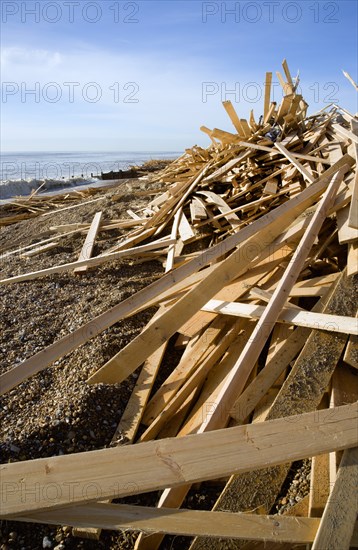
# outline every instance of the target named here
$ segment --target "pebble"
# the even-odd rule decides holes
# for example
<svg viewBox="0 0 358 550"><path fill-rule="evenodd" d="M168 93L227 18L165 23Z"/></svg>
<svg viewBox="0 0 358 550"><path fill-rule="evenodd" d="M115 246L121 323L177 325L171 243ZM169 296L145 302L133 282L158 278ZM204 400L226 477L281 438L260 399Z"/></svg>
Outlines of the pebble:
<svg viewBox="0 0 358 550"><path fill-rule="evenodd" d="M43 539L42 544L43 549L50 548L52 548L52 542L46 535Z"/></svg>

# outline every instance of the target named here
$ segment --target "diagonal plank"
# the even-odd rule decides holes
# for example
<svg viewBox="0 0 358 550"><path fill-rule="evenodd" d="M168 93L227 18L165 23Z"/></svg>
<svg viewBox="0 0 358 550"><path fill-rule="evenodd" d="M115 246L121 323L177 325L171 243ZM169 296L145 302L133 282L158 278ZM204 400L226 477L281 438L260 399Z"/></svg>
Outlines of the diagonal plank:
<svg viewBox="0 0 358 550"><path fill-rule="evenodd" d="M358 512L358 500L357 496L358 480L358 448L345 450L338 471L337 478L327 502L312 548L312 550L320 550L327 547L331 550L349 550L352 537Z"/></svg>

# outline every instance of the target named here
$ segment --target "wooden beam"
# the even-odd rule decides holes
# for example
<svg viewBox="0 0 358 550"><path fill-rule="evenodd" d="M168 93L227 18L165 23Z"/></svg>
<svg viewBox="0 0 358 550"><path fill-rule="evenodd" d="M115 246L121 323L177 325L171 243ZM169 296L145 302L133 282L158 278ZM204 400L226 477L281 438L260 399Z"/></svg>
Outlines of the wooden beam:
<svg viewBox="0 0 358 550"><path fill-rule="evenodd" d="M319 313L296 309L297 308L285 306L277 318L277 322L289 323L298 326L312 328L319 330L324 330L346 334L358 335L358 326L356 317L338 316ZM255 305L237 302L228 302L220 300L211 300L201 308L205 311L233 316L249 318L260 319L266 310L264 306Z"/></svg>
<svg viewBox="0 0 358 550"><path fill-rule="evenodd" d="M270 105L271 86L272 84L272 72L266 72L265 86L264 103L264 120L266 120L269 111Z"/></svg>
<svg viewBox="0 0 358 550"><path fill-rule="evenodd" d="M327 548L330 550L349 550L351 541L353 534L358 512L357 485L358 487L358 447L345 451L338 471L337 478L332 491L329 497L314 541L312 546L312 550L319 550Z"/></svg>
<svg viewBox="0 0 358 550"><path fill-rule="evenodd" d="M213 537L253 540L298 543L309 543L313 541L319 525L319 519L304 517L279 516L275 515L268 516L253 514L238 514L227 512L215 512L199 510L160 508L154 508L122 504L108 504L96 503L81 507L59 510L54 510L27 515L15 520L36 523L44 523L86 527L90 525L94 525L104 529L142 531L150 533L164 533L186 536L209 535Z"/></svg>
<svg viewBox="0 0 358 550"><path fill-rule="evenodd" d="M77 505L82 503L136 494L208 479L215 479L231 474L304 458L329 451L354 447L358 442L357 426L358 414L357 403L333 409L318 411L292 417L183 437L149 442L117 448L4 464L0 465L2 506L1 517L5 518L26 513Z"/></svg>
<svg viewBox="0 0 358 550"><path fill-rule="evenodd" d="M226 111L230 118L230 119L238 134L242 136L245 136L245 132L242 125L240 120L233 106L231 101L227 100L228 101L223 101L222 103Z"/></svg>
<svg viewBox="0 0 358 550"><path fill-rule="evenodd" d="M349 215L349 223L348 221L349 226L353 228L358 229L358 146L356 142L355 144L354 151L355 149L356 166L354 184L350 210ZM352 131L357 137L358 133L358 121L352 118L351 123Z"/></svg>

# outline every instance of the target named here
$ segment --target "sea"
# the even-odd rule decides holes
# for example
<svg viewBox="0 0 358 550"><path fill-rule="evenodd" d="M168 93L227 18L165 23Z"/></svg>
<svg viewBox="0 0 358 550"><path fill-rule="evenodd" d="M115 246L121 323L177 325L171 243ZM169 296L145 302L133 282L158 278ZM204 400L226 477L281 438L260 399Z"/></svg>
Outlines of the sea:
<svg viewBox="0 0 358 550"><path fill-rule="evenodd" d="M8 152L0 155L0 201L7 201L15 196L26 196L41 186L40 194L50 194L56 192L67 191L71 188L84 189L93 186L108 185L108 181L101 182L98 176L103 172L126 170L135 165L140 165L146 161L153 159L176 159L183 153L176 151L106 152Z"/></svg>

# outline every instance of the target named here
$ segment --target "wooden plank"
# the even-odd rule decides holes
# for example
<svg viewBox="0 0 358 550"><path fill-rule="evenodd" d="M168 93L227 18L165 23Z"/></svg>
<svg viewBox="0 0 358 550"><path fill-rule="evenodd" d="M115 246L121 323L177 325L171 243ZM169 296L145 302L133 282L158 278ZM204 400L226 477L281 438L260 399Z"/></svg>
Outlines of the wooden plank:
<svg viewBox="0 0 358 550"><path fill-rule="evenodd" d="M104 200L106 197L100 197L95 199L94 199L82 202L82 201L77 204L62 208L52 210L48 212L41 214L41 216L46 216L62 212L81 207L82 206L96 202Z"/></svg>
<svg viewBox="0 0 358 550"><path fill-rule="evenodd" d="M199 191L198 193L203 195L209 199L211 203L216 205L225 218L234 229L241 223L241 221L236 214L232 212L232 210L226 202L219 196L215 193L210 191Z"/></svg>
<svg viewBox="0 0 358 550"><path fill-rule="evenodd" d="M358 229L358 146L356 142L355 147L355 152L356 166L354 184L350 210L349 215L349 220L348 225L353 228ZM352 132L357 136L358 134L358 124L357 120L353 119L351 121Z"/></svg>
<svg viewBox="0 0 358 550"><path fill-rule="evenodd" d="M264 120L266 121L267 116L269 112L270 104L271 89L272 81L272 72L266 72L265 84L264 105Z"/></svg>
<svg viewBox="0 0 358 550"><path fill-rule="evenodd" d="M87 260L91 258L96 238L98 233L102 218L102 211L96 213L94 217L87 235L82 249L78 259L79 262ZM83 273L87 271L89 266L87 265L83 265L74 269L74 273Z"/></svg>
<svg viewBox="0 0 358 550"><path fill-rule="evenodd" d="M358 411L356 403L340 407L261 423L218 430L212 432L101 450L5 464L0 465L2 501L4 505L1 514L2 518L50 509L110 498L115 498L208 479L214 479L231 474L280 463L290 460L297 460L329 451L354 447L358 442L357 429ZM56 498L49 500L48 495L56 488Z"/></svg>
<svg viewBox="0 0 358 550"><path fill-rule="evenodd" d="M358 369L358 338L353 336L351 336L348 341L346 349L344 355L343 359L345 363L346 363L352 367Z"/></svg>
<svg viewBox="0 0 358 550"><path fill-rule="evenodd" d="M176 248L177 244L177 238L178 230L182 213L182 208L179 208L174 216L174 218L170 238L174 240L174 241L169 247L167 255L166 266L165 271L166 273L172 270L174 265L175 253Z"/></svg>
<svg viewBox="0 0 358 550"><path fill-rule="evenodd" d="M303 176L305 180L306 180L310 183L314 183L312 182L315 181L315 177L305 168L302 165L281 143L276 142L274 145L300 172Z"/></svg>
<svg viewBox="0 0 358 550"><path fill-rule="evenodd" d="M62 356L72 351L121 319L142 309L165 292L175 288L175 286L204 267L210 262L225 254L257 232L268 227L272 221L273 217L281 218L286 211L292 209L297 217L300 212L299 204L304 209L314 202L323 191L327 184L328 176L333 174L335 170L347 164L347 171L354 161L349 155L345 155L333 166L327 170L324 177L320 177L315 184L306 189L297 197L292 198L289 202L282 205L255 221L248 227L244 228L237 234L233 234L207 251L205 251L197 257L161 278L144 289L81 326L75 331L46 348L4 374L0 378L0 394L5 393L25 379L42 370Z"/></svg>
<svg viewBox="0 0 358 550"><path fill-rule="evenodd" d="M349 277L358 273L358 243L356 240L356 242L348 244L347 265L347 273Z"/></svg>
<svg viewBox="0 0 358 550"><path fill-rule="evenodd" d="M350 243L358 240L358 229L349 226L350 206L351 205L347 205L347 206L339 210L336 214L337 219L338 235L338 239L340 244Z"/></svg>
<svg viewBox="0 0 358 550"><path fill-rule="evenodd" d="M150 533L166 533L185 536L208 535L214 537L252 540L269 541L277 541L295 543L308 543L313 541L319 525L319 519L306 517L247 514L238 514L227 512L215 512L199 510L160 508L153 508L123 504L108 504L96 503L81 507L59 510L52 510L35 514L30 513L15 519L24 522L55 524L86 527L90 525L96 525L101 528L113 530L140 530Z"/></svg>
<svg viewBox="0 0 358 550"><path fill-rule="evenodd" d="M174 239L164 239L166 240L161 239L149 244L139 246L104 255L65 264L55 266L37 271L24 274L1 280L0 281L0 285L4 285L8 284L36 279L51 274L60 273L84 266L91 267L101 265L108 262L123 258L139 256L143 253L152 250L166 248L177 241Z"/></svg>
<svg viewBox="0 0 358 550"><path fill-rule="evenodd" d="M230 118L230 119L238 134L242 136L245 136L245 132L240 120L231 102L232 101L226 100L228 101L223 101L222 103L226 111Z"/></svg>
<svg viewBox="0 0 358 550"><path fill-rule="evenodd" d="M346 334L358 335L358 325L356 317L329 315L331 314L314 313L292 307L285 306L277 318L277 322L289 323L298 326L311 328ZM220 300L211 300L201 308L202 310L231 316L260 319L265 312L267 307L237 302L228 302Z"/></svg>
<svg viewBox="0 0 358 550"><path fill-rule="evenodd" d="M331 550L349 550L351 541L358 512L358 501L356 492L358 484L358 448L345 450L338 472L336 482L330 495L326 506L314 541L312 546L312 550L320 550L327 547Z"/></svg>
<svg viewBox="0 0 358 550"><path fill-rule="evenodd" d="M58 240L56 241L50 242L36 248L33 248L29 250L22 253L21 254L22 257L32 257L39 254L46 252L55 248L59 246L59 242Z"/></svg>
<svg viewBox="0 0 358 550"><path fill-rule="evenodd" d="M355 372L345 365L340 365L333 373L331 385L331 406L333 407L355 402L358 400L358 391L357 376ZM342 457L341 451L336 453L330 453L329 458L330 482L332 487L336 480L337 471Z"/></svg>
<svg viewBox="0 0 358 550"><path fill-rule="evenodd" d="M309 503L309 517L321 517L330 492L329 463L329 454L322 454L312 458Z"/></svg>
<svg viewBox="0 0 358 550"><path fill-rule="evenodd" d="M196 197L193 197L190 203L190 212L192 223L194 223L199 220L206 219L208 216L206 209L202 202Z"/></svg>
<svg viewBox="0 0 358 550"><path fill-rule="evenodd" d="M352 141L352 143L358 144L358 136L354 133L351 131L345 128L340 124L339 123L335 123L331 125L334 130L336 134L337 133L344 138L348 139Z"/></svg>
<svg viewBox="0 0 358 550"><path fill-rule="evenodd" d="M286 59L284 59L282 63L282 66L284 70L287 82L293 89L294 85L294 84L290 73Z"/></svg>
<svg viewBox="0 0 358 550"><path fill-rule="evenodd" d="M181 216L178 229L180 237L184 244L190 241L194 238L195 238L195 234L189 223L187 218L184 213L183 211Z"/></svg>

